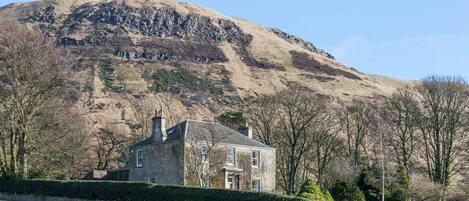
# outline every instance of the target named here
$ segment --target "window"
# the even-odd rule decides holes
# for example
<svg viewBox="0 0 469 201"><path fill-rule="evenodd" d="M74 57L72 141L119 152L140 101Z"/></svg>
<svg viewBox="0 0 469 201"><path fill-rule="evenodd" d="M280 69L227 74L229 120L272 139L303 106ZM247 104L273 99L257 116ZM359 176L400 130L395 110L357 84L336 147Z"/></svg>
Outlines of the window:
<svg viewBox="0 0 469 201"><path fill-rule="evenodd" d="M252 153L252 167L258 168L259 166L260 168L260 151L258 150L253 150Z"/></svg>
<svg viewBox="0 0 469 201"><path fill-rule="evenodd" d="M206 176L203 180L202 187L205 188L210 188L211 182L210 177Z"/></svg>
<svg viewBox="0 0 469 201"><path fill-rule="evenodd" d="M235 148L228 148L227 155L227 165L234 166L235 164L236 157Z"/></svg>
<svg viewBox="0 0 469 201"><path fill-rule="evenodd" d="M251 190L257 192L259 192L261 189L261 183L259 179L253 179L252 181L252 185Z"/></svg>
<svg viewBox="0 0 469 201"><path fill-rule="evenodd" d="M203 145L201 151L201 158L202 162L208 162L209 158L208 152L208 148L207 145Z"/></svg>
<svg viewBox="0 0 469 201"><path fill-rule="evenodd" d="M143 150L137 150L136 153L136 167L142 167L143 165Z"/></svg>

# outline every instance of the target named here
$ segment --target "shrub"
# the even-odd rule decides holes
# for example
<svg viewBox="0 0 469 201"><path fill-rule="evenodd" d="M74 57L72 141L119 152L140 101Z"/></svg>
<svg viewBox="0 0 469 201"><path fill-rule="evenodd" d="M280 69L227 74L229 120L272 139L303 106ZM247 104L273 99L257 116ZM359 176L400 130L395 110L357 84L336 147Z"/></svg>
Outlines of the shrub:
<svg viewBox="0 0 469 201"><path fill-rule="evenodd" d="M388 167L386 170L386 175L385 179L386 183L384 193L385 200L393 201L408 200L410 197L409 192L409 188L410 180L406 170L404 166L400 165L396 165L395 167ZM381 168L374 166L372 167L364 168L361 172L357 182L358 186L364 193L366 200L371 201L377 201L381 200L382 183L381 172Z"/></svg>
<svg viewBox="0 0 469 201"><path fill-rule="evenodd" d="M327 201L334 201L333 197L332 196L329 191L328 192L327 190L323 192L324 196L324 200Z"/></svg>
<svg viewBox="0 0 469 201"><path fill-rule="evenodd" d="M247 192L221 189L209 189L190 187L153 185L148 183L126 182L96 181L65 181L43 180L29 180L25 181L13 180L0 180L0 192L14 194L24 194L44 196L53 196L95 200L135 201L228 201L308 201L306 199L268 193Z"/></svg>
<svg viewBox="0 0 469 201"><path fill-rule="evenodd" d="M221 94L223 93L219 85L220 85L219 81L210 79L199 75L196 71L187 70L183 68L171 70L162 69L158 69L152 76L154 82L150 90L157 92L169 92L174 94L178 94L184 91L201 91L208 90L214 94Z"/></svg>
<svg viewBox="0 0 469 201"><path fill-rule="evenodd" d="M244 117L243 112L239 111L225 111L224 113L220 114L217 118L218 121L224 125L229 127L235 130L237 130L245 126L246 122L246 118Z"/></svg>
<svg viewBox="0 0 469 201"><path fill-rule="evenodd" d="M100 79L103 81L104 85L104 92L109 91L115 92L116 93L120 93L124 92L124 88L121 86L117 86L113 83L115 82L114 67L111 61L110 60L106 60L100 63Z"/></svg>
<svg viewBox="0 0 469 201"><path fill-rule="evenodd" d="M321 190L319 185L318 185L314 182L310 180L307 180L302 186L298 194L298 197L301 197L316 201L334 201L334 200L331 195L327 190L323 192Z"/></svg>
<svg viewBox="0 0 469 201"><path fill-rule="evenodd" d="M330 190L330 192L332 196L335 201L365 201L365 197L363 193L354 183L350 182L338 181Z"/></svg>
<svg viewBox="0 0 469 201"><path fill-rule="evenodd" d="M320 188L317 184L310 180L307 180L302 186L298 194L299 197L307 198L311 200L323 200L324 196Z"/></svg>

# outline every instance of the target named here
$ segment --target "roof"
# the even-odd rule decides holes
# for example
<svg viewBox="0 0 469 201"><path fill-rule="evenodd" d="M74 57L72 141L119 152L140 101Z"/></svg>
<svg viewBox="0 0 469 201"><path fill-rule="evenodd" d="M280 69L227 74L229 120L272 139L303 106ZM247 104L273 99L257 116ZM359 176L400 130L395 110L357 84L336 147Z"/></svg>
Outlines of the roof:
<svg viewBox="0 0 469 201"><path fill-rule="evenodd" d="M238 132L219 123L201 121L191 120L186 120L166 130L168 136L165 142L169 142L175 140L181 139L185 139L191 141L204 141L211 142L215 141L215 143L230 144L246 146L264 148L273 148L248 137ZM142 146L152 144L152 138L148 138L135 144L131 147Z"/></svg>

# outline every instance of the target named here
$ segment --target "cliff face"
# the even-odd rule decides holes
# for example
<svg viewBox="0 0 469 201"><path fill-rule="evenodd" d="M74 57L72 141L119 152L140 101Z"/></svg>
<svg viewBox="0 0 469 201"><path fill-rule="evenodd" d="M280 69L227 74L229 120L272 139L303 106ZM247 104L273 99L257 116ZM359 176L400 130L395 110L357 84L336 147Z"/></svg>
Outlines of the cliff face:
<svg viewBox="0 0 469 201"><path fill-rule="evenodd" d="M57 41L57 45L70 50L79 62L75 70L80 83L77 89L80 95L77 101L77 107L89 117L90 124L100 128L113 123L126 129L135 122L142 110L151 110L155 107L163 107L174 122L185 118L202 119L212 119L214 115L230 108L240 108L254 98L262 94L271 94L294 85L301 86L313 93L317 93L336 101L347 101L354 97L374 98L388 94L397 87L404 86L406 82L384 77L364 74L337 62L332 55L306 41L277 29L270 29L241 19L227 17L214 11L192 4L166 0L108 0L104 1L90 0L59 0L14 4L0 8L0 18L3 23L19 23L36 26L46 35Z"/></svg>

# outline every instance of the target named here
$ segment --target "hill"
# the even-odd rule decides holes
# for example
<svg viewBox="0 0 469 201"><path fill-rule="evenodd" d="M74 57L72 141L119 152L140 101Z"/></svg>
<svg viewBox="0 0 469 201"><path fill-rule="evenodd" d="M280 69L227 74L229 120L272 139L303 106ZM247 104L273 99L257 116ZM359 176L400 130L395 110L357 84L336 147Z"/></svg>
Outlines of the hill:
<svg viewBox="0 0 469 201"><path fill-rule="evenodd" d="M74 95L77 107L89 118L89 123L97 128L112 124L120 126L128 130L143 110L152 111L156 107L162 107L170 115L173 122L186 118L208 120L228 109L241 107L259 95L268 94L294 86L298 86L336 101L348 101L356 97L372 99L387 95L397 88L411 83L409 82L382 76L365 74L340 63L330 54L308 42L278 29L269 28L238 18L228 17L215 11L194 4L165 0L44 0L35 2L11 4L0 9L1 24L19 23L39 27L45 35L57 41L57 45L70 51L79 64L75 68L76 76L79 81Z"/></svg>

